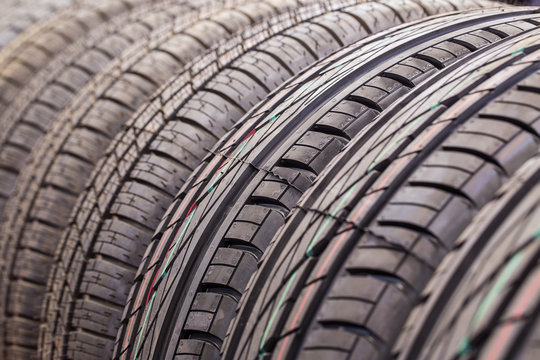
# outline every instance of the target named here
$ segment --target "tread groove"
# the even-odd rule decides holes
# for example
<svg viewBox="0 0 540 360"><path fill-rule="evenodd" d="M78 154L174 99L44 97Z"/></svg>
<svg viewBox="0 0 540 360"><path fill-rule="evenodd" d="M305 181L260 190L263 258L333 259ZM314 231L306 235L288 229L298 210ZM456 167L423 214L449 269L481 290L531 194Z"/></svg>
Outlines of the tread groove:
<svg viewBox="0 0 540 360"><path fill-rule="evenodd" d="M503 167L497 160L492 157L481 152L473 149L459 147L457 146L453 146L443 145L443 150L448 151L460 152L476 156L494 165L507 176L506 170Z"/></svg>
<svg viewBox="0 0 540 360"><path fill-rule="evenodd" d="M222 346L223 340L218 337L206 332L194 331L190 330L188 331L184 331L184 336L181 337L191 339L203 341L211 345L217 349L219 350Z"/></svg>
<svg viewBox="0 0 540 360"><path fill-rule="evenodd" d="M411 230L418 233L419 235L424 236L431 242L435 245L439 247L443 247L444 249L449 250L445 244L436 236L427 229L423 227L413 224L401 221L393 220L392 221L388 220L378 220L378 224L382 226L400 227Z"/></svg>
<svg viewBox="0 0 540 360"><path fill-rule="evenodd" d="M408 185L412 186L413 187L423 187L434 188L447 192L451 194L467 200L468 201L472 204L476 206L476 203L466 194L459 189L448 186L442 184L429 182L427 181L409 181Z"/></svg>
<svg viewBox="0 0 540 360"><path fill-rule="evenodd" d="M360 96L352 95L348 95L348 99L359 103L364 105L380 113L381 112L383 111L382 107L378 104L370 99Z"/></svg>

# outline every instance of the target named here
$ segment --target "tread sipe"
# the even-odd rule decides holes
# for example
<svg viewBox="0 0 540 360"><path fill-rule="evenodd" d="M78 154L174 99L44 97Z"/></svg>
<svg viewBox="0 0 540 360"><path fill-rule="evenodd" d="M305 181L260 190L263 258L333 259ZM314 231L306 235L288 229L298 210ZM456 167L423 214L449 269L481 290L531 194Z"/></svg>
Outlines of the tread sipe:
<svg viewBox="0 0 540 360"><path fill-rule="evenodd" d="M36 74L68 46L84 36L93 28L109 21L115 17L134 8L134 7L148 0L97 0L89 2L82 2L69 7L49 18L32 26L0 51L0 113L4 112L7 107L19 96L20 92L32 78ZM5 126L0 122L0 126Z"/></svg>

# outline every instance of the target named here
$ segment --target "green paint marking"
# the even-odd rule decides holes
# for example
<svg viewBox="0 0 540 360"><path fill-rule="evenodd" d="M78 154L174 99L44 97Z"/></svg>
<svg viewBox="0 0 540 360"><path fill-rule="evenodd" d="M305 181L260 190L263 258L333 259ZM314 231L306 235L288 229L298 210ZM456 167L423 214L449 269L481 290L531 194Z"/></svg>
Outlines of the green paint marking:
<svg viewBox="0 0 540 360"><path fill-rule="evenodd" d="M151 310L153 302L157 293L158 292L154 292L154 293L149 304L149 306L144 319L142 328L137 341L136 349L134 353L135 355L135 360L137 360L137 353L139 349L141 339L145 329L150 310Z"/></svg>
<svg viewBox="0 0 540 360"><path fill-rule="evenodd" d="M468 338L464 338L466 339L463 339L460 345L458 356L460 356L460 357L465 355L468 354L471 349L470 339Z"/></svg>
<svg viewBox="0 0 540 360"><path fill-rule="evenodd" d="M192 211L190 216L186 224L177 238L173 247L169 252L169 255L166 261L161 274L161 278L165 276L167 272L167 268L177 247L184 235L187 229L191 223L197 210L196 206ZM157 291L155 291L148 305L148 309L146 313L142 328L137 343L135 355L138 351L142 335L144 331L149 313L151 311L153 304ZM229 161L226 168L220 171L220 172L216 177L210 187L208 192L212 192L214 190L214 186L216 182L219 178L230 166L231 161ZM243 145L235 154L232 158L235 158L244 150L248 143L251 137L244 141ZM137 360L137 357L134 358Z"/></svg>
<svg viewBox="0 0 540 360"><path fill-rule="evenodd" d="M308 84L303 85L303 86L304 87L297 91L293 95L289 97L285 103L278 107L278 108L275 113L272 117L272 121L274 119L289 107L290 105L291 104L297 100L308 90L323 77L319 76L319 77Z"/></svg>
<svg viewBox="0 0 540 360"><path fill-rule="evenodd" d="M510 279L513 273L517 268L519 264L523 257L523 252L519 250L512 258L505 268L488 294L482 302L475 315L473 319L471 327L474 331L482 319L487 313L490 307L495 300L503 289L506 284Z"/></svg>
<svg viewBox="0 0 540 360"><path fill-rule="evenodd" d="M262 352L267 337L271 327L284 301L296 276L297 276L297 272L294 272L287 284L287 285L278 303L278 305L274 311L266 328L265 329L260 345L260 351Z"/></svg>
<svg viewBox="0 0 540 360"><path fill-rule="evenodd" d="M314 256L312 250L316 242L322 234L328 225L331 221L341 209L345 201L350 198L350 197L358 184L357 182L354 186L353 185L340 201L331 214L331 216L328 216L323 225L319 230L316 235L310 243L307 249L306 254L310 258Z"/></svg>
<svg viewBox="0 0 540 360"><path fill-rule="evenodd" d="M496 282L481 303L477 310L469 327L469 334L475 331L478 325L485 316L510 279L512 275L518 267L523 257L523 251L518 251L511 259L499 276ZM460 343L459 356L462 356L468 353L471 349L471 335L467 335Z"/></svg>
<svg viewBox="0 0 540 360"><path fill-rule="evenodd" d="M522 48L518 50L511 53L511 55L516 55L521 53L525 53L524 52L526 48Z"/></svg>
<svg viewBox="0 0 540 360"><path fill-rule="evenodd" d="M161 277L163 277L166 275L167 269L168 266L177 247L180 242L180 239L182 239L187 229L192 221L197 209L197 207L195 207L192 211L187 223L184 227L176 240L174 245L170 252L162 272Z"/></svg>
<svg viewBox="0 0 540 360"><path fill-rule="evenodd" d="M225 168L222 168L216 175L212 181L207 192L207 193L211 193L215 188L215 185L222 175L228 171L231 165L233 160L238 157L238 156L246 147L249 142L249 141L255 134L254 135L244 141L242 145L239 149L233 156L229 158L225 165Z"/></svg>

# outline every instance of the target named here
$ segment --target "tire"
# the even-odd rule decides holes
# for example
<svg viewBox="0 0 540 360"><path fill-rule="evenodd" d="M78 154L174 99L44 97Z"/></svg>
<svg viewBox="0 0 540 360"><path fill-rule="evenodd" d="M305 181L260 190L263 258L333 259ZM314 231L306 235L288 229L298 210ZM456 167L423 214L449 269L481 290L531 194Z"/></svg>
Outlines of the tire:
<svg viewBox="0 0 540 360"><path fill-rule="evenodd" d="M314 84L306 95L321 99L314 104L304 107L305 111L294 126L286 127L286 120L273 119L272 135L261 134L263 141L254 144L242 142L259 123L264 123L278 108L292 111L300 106L291 101L291 92L299 88L306 90L314 81L316 70L338 68L334 63L338 59L359 57L358 64L341 72L341 85L335 85L333 91L343 91L343 84L356 87L388 69L402 61L411 61L426 39L417 37L409 42L396 35L397 46L389 45L375 55L371 42L376 43L379 37L346 49L321 62L294 82L285 85L243 118L247 125L226 135L205 161L205 165L197 169L163 219L144 257L124 312L126 316L120 331L115 358L170 358L173 354L204 358L218 356L220 346L241 293L273 234L283 222L286 215L323 167L361 128L346 121L347 116L339 112L342 126L320 123L316 131L306 131L319 118L311 117L315 108L331 102L335 106L341 100L340 96L324 98L320 89L325 89L324 96L328 96L330 84L335 82L327 70L328 83ZM509 14L502 15L498 11L487 16L483 23L468 24L468 28L459 31L466 33L491 25L498 28L507 22ZM319 148L315 155L290 150L296 144L318 144ZM452 28L431 39L432 45L462 34ZM418 83L436 74L438 69L426 61L424 69L427 73L412 79ZM387 106L403 94L406 87L400 82L391 97L381 102L381 106ZM458 15L434 20L433 27L459 20ZM466 47L453 46L453 50L462 49L460 53L447 59L448 63L471 52ZM389 73L385 76L410 84L411 80ZM494 41L500 41L502 33L493 30L490 37ZM368 123L377 113L370 112L363 121ZM433 58L428 58L442 68L446 65ZM342 112L346 106L355 106L349 101L343 101ZM229 154L234 163L229 165L224 154ZM81 219L90 219L96 217L89 212ZM93 202L84 209L99 208ZM212 174L218 174L220 179L214 183ZM478 48L490 44L487 40L482 44L478 43ZM154 339L151 344L145 345L145 339ZM243 149L246 155L237 153L237 149ZM469 48L475 47L465 41ZM100 183L109 181L105 177ZM184 118L182 112L177 117ZM111 158L111 166L116 162Z"/></svg>
<svg viewBox="0 0 540 360"><path fill-rule="evenodd" d="M70 46L33 77L10 106L0 116L2 127L0 133L0 218L2 218L5 205L11 195L17 181L17 176L25 164L32 150L60 115L63 110L69 106L76 95L92 77L110 63L126 49L146 37L152 32L172 25L177 14L194 13L195 9L183 0L154 2L158 5L140 6L122 16L118 16L110 22L96 28L80 41ZM204 1L195 8L204 5Z"/></svg>
<svg viewBox="0 0 540 360"><path fill-rule="evenodd" d="M538 91L540 50L536 40L540 30L539 14L534 11L526 15L518 9L496 15L510 17L507 23L492 28L486 24L489 12L468 19L491 32L508 31L521 24L522 29L456 62L398 101L362 130L339 156L324 171L298 204L274 239L240 304L238 312L224 345L223 358L330 359L351 358L378 359L391 357L391 350L411 310L420 300L422 291L436 268L478 211L494 198L497 190L528 160L539 153ZM467 46L462 40L474 38L465 36L456 39L459 44ZM463 27L454 21L450 27ZM441 25L437 33L447 28Z"/></svg>
<svg viewBox="0 0 540 360"><path fill-rule="evenodd" d="M486 359L535 359L540 357L539 341L540 287L540 269L538 263L540 252L540 156L536 156L524 165L516 174L497 194L495 199L482 210L464 232L452 250L447 256L424 291L423 298L427 299L420 303L412 313L394 350L397 359L427 359L435 356L439 359L449 359L463 357Z"/></svg>
<svg viewBox="0 0 540 360"><path fill-rule="evenodd" d="M19 36L7 46L0 51L0 113L4 112L9 105L17 98L20 92L35 74L55 58L55 55L83 36L91 29L101 24L109 21L116 16L129 10L145 0L98 0L87 4L83 3L74 5L55 15L49 19L36 24ZM4 124L0 124L3 130Z"/></svg>
<svg viewBox="0 0 540 360"><path fill-rule="evenodd" d="M2 6L2 13L0 16L0 50L4 47L26 29L36 22L47 17L52 15L62 9L77 2L76 0L48 0L36 2L35 1L15 0L10 1L4 0Z"/></svg>
<svg viewBox="0 0 540 360"><path fill-rule="evenodd" d="M103 313L112 311L103 304L110 303L114 306L124 305L130 285L145 248L166 209L188 176L215 143L235 121L282 82L318 58L326 55L338 48L368 34L351 14L360 15L373 4L365 4L338 11L338 3L333 3L336 10L320 17L310 18L325 10L317 7L311 12L303 11L302 20L295 11L281 18L278 24L266 25L228 42L226 46L197 61L203 65L183 74L134 117L126 127L127 131L118 135L105 158L98 166L72 215L73 221L65 234L57 255L58 265L54 267L49 297L45 311L48 317L47 326L53 335L44 333L44 343L52 343L56 332L68 332L60 327L83 329L92 333L110 335L116 329ZM107 273L122 273L121 277L88 286L88 281L105 268ZM376 30L401 22L388 8L378 4L372 11L384 10L389 19ZM421 8L409 1L410 19L424 15ZM97 299L102 306L98 308L86 299ZM217 62L217 58L236 59L231 62ZM162 109L167 109L167 124L164 123ZM216 70L198 73L202 67ZM66 301L65 293L77 293ZM349 27L336 27L340 20ZM204 86L190 87L190 82ZM112 294L108 288L119 289ZM300 23L285 31L295 22ZM104 198L100 194L113 194ZM86 245L80 246L82 237ZM366 18L367 23L376 23ZM295 50L304 47L302 52Z"/></svg>
<svg viewBox="0 0 540 360"><path fill-rule="evenodd" d="M4 231L0 236L0 244L4 261L0 286L2 297L0 307L3 325L12 334L16 334L5 347L19 349L22 342L30 351L37 346L40 311L55 250L64 229L68 223L70 213L94 166L116 134L122 130L123 123L164 83L182 69L184 65L219 41L230 37L236 32L253 24L256 20L278 14L297 2L284 0L274 0L265 2L243 2L234 8L211 11L199 19L196 12L186 13L175 28L170 27L139 42L102 70L80 91L70 107L55 121L52 129L32 153L30 161L21 173L17 181L17 188L6 206L7 219L3 226ZM112 348L102 348L100 339L89 346L93 349L87 353L85 349L86 344L81 340L81 348L61 348L62 353L78 358L88 356L95 350L98 358L100 351L111 352ZM209 8L216 8L220 1L208 4ZM64 338L59 337L54 343L60 344ZM12 340L20 341L13 345Z"/></svg>

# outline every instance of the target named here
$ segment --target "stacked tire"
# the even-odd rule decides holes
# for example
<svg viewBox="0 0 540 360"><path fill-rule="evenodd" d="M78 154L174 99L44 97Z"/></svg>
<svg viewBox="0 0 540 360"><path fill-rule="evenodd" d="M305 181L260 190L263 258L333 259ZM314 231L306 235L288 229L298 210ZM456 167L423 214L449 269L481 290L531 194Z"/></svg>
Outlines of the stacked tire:
<svg viewBox="0 0 540 360"><path fill-rule="evenodd" d="M15 16L0 17L0 261L0 359L538 359L540 355L540 9L531 2L499 2L479 0L203 0L148 0L76 1L50 0L37 7L20 0L5 5Z"/></svg>

